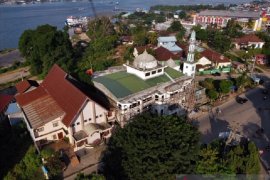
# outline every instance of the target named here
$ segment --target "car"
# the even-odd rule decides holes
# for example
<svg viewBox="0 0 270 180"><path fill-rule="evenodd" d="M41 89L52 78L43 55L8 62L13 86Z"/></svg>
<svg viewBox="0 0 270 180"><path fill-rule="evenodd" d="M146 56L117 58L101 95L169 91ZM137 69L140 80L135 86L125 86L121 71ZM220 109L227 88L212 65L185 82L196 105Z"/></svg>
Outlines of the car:
<svg viewBox="0 0 270 180"><path fill-rule="evenodd" d="M238 96L236 98L236 102L240 104L243 104L247 102L248 100L245 98Z"/></svg>
<svg viewBox="0 0 270 180"><path fill-rule="evenodd" d="M217 72L211 75L215 76L220 76L222 75L218 72Z"/></svg>
<svg viewBox="0 0 270 180"><path fill-rule="evenodd" d="M218 137L220 138L218 139L227 139L229 137L230 133L231 132L220 132Z"/></svg>

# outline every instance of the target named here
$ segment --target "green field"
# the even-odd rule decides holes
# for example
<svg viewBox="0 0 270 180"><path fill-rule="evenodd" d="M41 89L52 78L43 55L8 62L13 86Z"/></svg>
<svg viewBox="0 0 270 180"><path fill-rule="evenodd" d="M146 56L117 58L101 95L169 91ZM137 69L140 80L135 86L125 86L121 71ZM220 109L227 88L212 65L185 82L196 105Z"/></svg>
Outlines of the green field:
<svg viewBox="0 0 270 180"><path fill-rule="evenodd" d="M127 96L149 88L162 83L170 81L170 80L166 75L162 75L145 81L136 76L123 71L115 73L104 76L98 77L93 80L102 84L113 94L118 98L122 98ZM166 68L165 71L170 76L174 79L182 76L183 75L179 72L175 70L170 68Z"/></svg>

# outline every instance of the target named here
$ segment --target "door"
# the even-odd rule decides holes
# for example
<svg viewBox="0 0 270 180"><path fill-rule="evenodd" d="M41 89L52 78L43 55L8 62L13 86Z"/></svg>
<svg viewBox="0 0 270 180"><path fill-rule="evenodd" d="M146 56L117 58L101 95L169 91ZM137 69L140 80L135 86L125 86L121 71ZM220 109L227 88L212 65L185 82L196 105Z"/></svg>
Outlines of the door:
<svg viewBox="0 0 270 180"><path fill-rule="evenodd" d="M58 134L58 139L62 139L63 137L63 133L61 132L59 133Z"/></svg>

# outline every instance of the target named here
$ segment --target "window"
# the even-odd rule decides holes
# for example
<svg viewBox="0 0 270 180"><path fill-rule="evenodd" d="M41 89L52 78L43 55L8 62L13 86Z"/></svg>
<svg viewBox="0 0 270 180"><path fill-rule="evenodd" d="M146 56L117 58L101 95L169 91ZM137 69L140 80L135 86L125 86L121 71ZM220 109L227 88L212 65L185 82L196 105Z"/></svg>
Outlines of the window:
<svg viewBox="0 0 270 180"><path fill-rule="evenodd" d="M53 127L57 127L58 126L58 122L54 122L53 125Z"/></svg>
<svg viewBox="0 0 270 180"><path fill-rule="evenodd" d="M44 127L40 127L42 128L38 128L37 131L40 132L44 131Z"/></svg>
<svg viewBox="0 0 270 180"><path fill-rule="evenodd" d="M162 72L162 69L158 69L158 73Z"/></svg>
<svg viewBox="0 0 270 180"><path fill-rule="evenodd" d="M188 66L185 67L188 69Z"/></svg>
<svg viewBox="0 0 270 180"><path fill-rule="evenodd" d="M156 71L152 71L152 74L156 74Z"/></svg>
<svg viewBox="0 0 270 180"><path fill-rule="evenodd" d="M194 71L194 65L192 68L192 71Z"/></svg>
<svg viewBox="0 0 270 180"><path fill-rule="evenodd" d="M95 117L98 118L98 116Z"/></svg>
<svg viewBox="0 0 270 180"><path fill-rule="evenodd" d="M87 119L90 121L91 121L91 118Z"/></svg>
<svg viewBox="0 0 270 180"><path fill-rule="evenodd" d="M75 127L75 124L72 124L72 127Z"/></svg>
<svg viewBox="0 0 270 180"><path fill-rule="evenodd" d="M53 138L55 141L57 138L57 137L54 133Z"/></svg>
<svg viewBox="0 0 270 180"><path fill-rule="evenodd" d="M150 73L149 72L144 75L146 76L150 76Z"/></svg>
<svg viewBox="0 0 270 180"><path fill-rule="evenodd" d="M87 122L87 120L84 120L84 122Z"/></svg>
<svg viewBox="0 0 270 180"><path fill-rule="evenodd" d="M77 125L80 125L80 122L77 122Z"/></svg>
<svg viewBox="0 0 270 180"><path fill-rule="evenodd" d="M102 117L102 113L101 115L98 116L101 117Z"/></svg>

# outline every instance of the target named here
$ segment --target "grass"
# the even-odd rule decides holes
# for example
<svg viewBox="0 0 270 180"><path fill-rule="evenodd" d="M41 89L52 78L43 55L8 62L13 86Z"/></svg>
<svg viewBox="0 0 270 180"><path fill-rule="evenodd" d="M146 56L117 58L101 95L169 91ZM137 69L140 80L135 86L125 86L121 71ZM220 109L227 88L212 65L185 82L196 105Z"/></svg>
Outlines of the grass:
<svg viewBox="0 0 270 180"><path fill-rule="evenodd" d="M123 72L119 72L100 77L94 79L94 81L98 82L102 84L109 90L118 98L122 98L134 93L135 93L157 85L160 84L170 81L170 80L166 75L162 75L148 80L143 80L136 76L131 74L125 73L127 72L121 71ZM167 73L174 79L182 76L183 75L179 72L171 68L166 68L165 71Z"/></svg>

